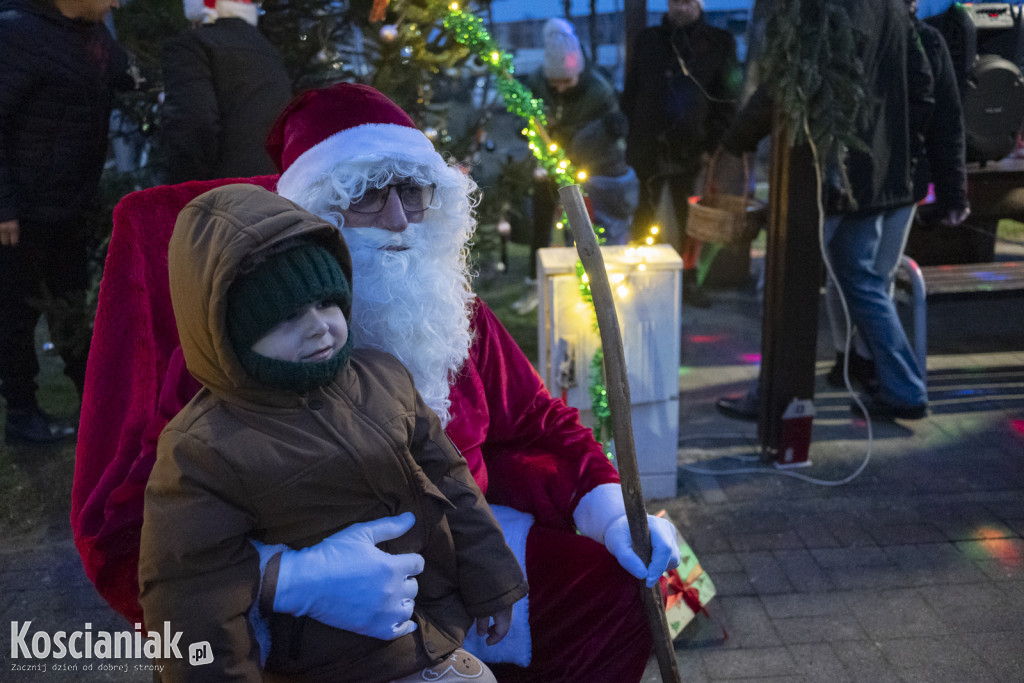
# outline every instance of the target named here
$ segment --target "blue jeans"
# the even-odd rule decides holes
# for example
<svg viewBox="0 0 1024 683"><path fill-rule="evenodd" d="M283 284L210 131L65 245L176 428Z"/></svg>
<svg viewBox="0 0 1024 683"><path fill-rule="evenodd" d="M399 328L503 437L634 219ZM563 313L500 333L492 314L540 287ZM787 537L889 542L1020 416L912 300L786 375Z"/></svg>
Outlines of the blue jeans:
<svg viewBox="0 0 1024 683"><path fill-rule="evenodd" d="M905 246L915 206L910 205L873 214L863 215L833 215L825 218L824 239L831 264L846 300L852 324L865 345L868 356L874 359L880 388L879 399L896 406L916 406L927 404L927 393L923 373L898 316L891 294L894 275ZM826 286L826 304L837 349L845 347L845 319L835 285L830 277Z"/></svg>

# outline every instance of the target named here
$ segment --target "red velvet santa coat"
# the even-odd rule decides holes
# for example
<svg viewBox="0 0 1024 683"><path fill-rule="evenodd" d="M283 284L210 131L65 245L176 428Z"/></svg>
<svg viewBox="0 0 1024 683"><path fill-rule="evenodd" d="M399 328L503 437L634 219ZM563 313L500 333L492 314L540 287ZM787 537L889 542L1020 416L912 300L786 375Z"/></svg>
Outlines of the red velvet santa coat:
<svg viewBox="0 0 1024 683"><path fill-rule="evenodd" d="M527 576L531 584L531 632L545 616L540 600L564 600L567 604L549 606L550 628L564 631L533 634L533 665L572 652L564 667L593 666L618 681L638 680L650 651L639 587L601 546L574 533L573 511L580 498L599 484L618 482L618 475L587 428L580 424L577 411L552 398L528 360L487 306L478 300L473 313L474 343L451 393L453 419L445 430L462 452L488 501L533 514L536 520L527 547ZM82 412L72 499L72 529L87 574L110 605L132 622L142 621L138 598L137 567L144 488L154 460L156 439L164 425L199 389L181 359L167 285L166 247L177 211L195 196L226 182L253 182L273 189L276 176L199 182L153 188L129 195L118 205L100 294ZM571 585L578 585L585 595L572 594ZM562 553L546 553L542 548L556 547ZM558 680L545 673L536 680ZM547 657L538 647L554 650ZM568 639L587 644L576 648ZM568 618L571 610L579 621Z"/></svg>
<svg viewBox="0 0 1024 683"><path fill-rule="evenodd" d="M181 360L167 286L167 243L178 207L222 181L187 183L144 190L127 197L118 207L116 225L101 290L84 397L73 494L72 525L87 573L102 596L131 621L139 621L137 570L138 540L142 517L142 492L154 461L156 439L165 424L199 388ZM451 391L453 420L445 430L462 453L488 501L531 513L539 525L572 530L572 509L596 485L619 480L589 429L580 424L579 413L551 396L537 372L490 309L478 299L472 315L473 343L469 357ZM274 177L264 176L259 183L271 187Z"/></svg>

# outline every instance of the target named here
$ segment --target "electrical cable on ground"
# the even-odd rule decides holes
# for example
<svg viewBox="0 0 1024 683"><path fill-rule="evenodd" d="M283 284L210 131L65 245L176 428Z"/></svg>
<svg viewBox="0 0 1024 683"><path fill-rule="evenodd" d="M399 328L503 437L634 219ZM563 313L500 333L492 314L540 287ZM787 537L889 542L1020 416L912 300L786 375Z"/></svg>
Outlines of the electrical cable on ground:
<svg viewBox="0 0 1024 683"><path fill-rule="evenodd" d="M866 468L872 456L873 440L872 420L858 394L854 391L849 378L849 365L853 331L847 302L836 276L826 248L824 236L824 208L821 172L817 151L810 134L808 123L805 117L803 124L811 151L816 175L819 245L828 276L836 287L843 310L846 327L846 333L843 364L843 379L847 391L865 419L867 427L867 445L865 455L860 465L850 474L842 479L834 480L819 479L792 470L773 467L753 467L715 470L699 468L692 465L684 465L683 469L693 473L713 476L747 474L771 474L791 477L816 485L833 487L845 485L856 479ZM747 461L761 461L758 456L727 456L732 458ZM688 437L680 440L690 440L698 437ZM701 439L711 437L698 435ZM723 436L715 438L733 438Z"/></svg>
<svg viewBox="0 0 1024 683"><path fill-rule="evenodd" d="M957 227L960 229L965 229L988 238L994 237L996 241L1015 246L1024 247L1024 241L1015 240L1007 237L1001 236L997 233L994 236L992 233L971 225L966 222Z"/></svg>

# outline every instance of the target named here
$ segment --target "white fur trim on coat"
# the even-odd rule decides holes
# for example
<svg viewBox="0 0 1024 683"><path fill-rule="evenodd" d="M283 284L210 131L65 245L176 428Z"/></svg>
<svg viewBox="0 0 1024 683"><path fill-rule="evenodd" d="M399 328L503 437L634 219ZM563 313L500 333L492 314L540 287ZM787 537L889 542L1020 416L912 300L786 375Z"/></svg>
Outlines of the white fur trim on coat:
<svg viewBox="0 0 1024 683"><path fill-rule="evenodd" d="M524 667L528 666L532 657L532 642L529 627L529 594L514 604L512 626L503 640L492 646L485 645L486 637L482 638L476 634L475 625L471 626L463 645L464 648L485 662L494 663L510 663ZM491 505L491 509L505 536L506 541L518 560L525 576L526 572L525 554L527 537L534 520L531 515L501 505Z"/></svg>

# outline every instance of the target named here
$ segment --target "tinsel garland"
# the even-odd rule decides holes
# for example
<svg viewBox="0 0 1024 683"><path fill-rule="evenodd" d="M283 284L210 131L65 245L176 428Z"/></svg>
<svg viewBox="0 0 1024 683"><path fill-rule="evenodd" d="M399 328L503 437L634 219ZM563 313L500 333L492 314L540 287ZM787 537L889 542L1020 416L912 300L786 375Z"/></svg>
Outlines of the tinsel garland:
<svg viewBox="0 0 1024 683"><path fill-rule="evenodd" d="M443 21L444 28L455 41L465 46L481 60L496 78L495 88L502 96L507 110L525 120L527 124L523 131L528 140L530 150L541 165L560 187L585 180L586 174L576 169L566 155L564 149L552 140L546 131L546 120L543 100L534 97L528 88L513 77L514 70L513 57L499 48L484 26L482 20L473 14L460 9L453 3Z"/></svg>
<svg viewBox="0 0 1024 683"><path fill-rule="evenodd" d="M601 445L608 460L615 460L609 441L612 434L611 423L611 415L608 398L605 374L603 348L598 346L591 360L588 376L591 407L594 423L593 431L595 438ZM587 304L593 330L599 334L599 330L589 280L581 261L577 259L575 269L580 297Z"/></svg>
<svg viewBox="0 0 1024 683"><path fill-rule="evenodd" d="M523 119L526 123L523 133L529 141L529 148L539 163L560 188L586 179L585 172L577 170L566 155L564 149L552 140L546 131L546 120L543 100L534 97L528 88L513 77L514 69L512 56L500 49L488 32L480 18L471 13L461 10L456 3L452 3L443 21L444 28L452 38L475 54L496 78L496 89L503 99L507 110ZM613 457L605 436L611 433L606 383L603 365L603 350L598 348L591 363L589 379L592 412L595 420L594 433L609 458ZM576 269L581 296L593 312L593 300L582 263L577 260ZM603 227L595 226L599 245L605 241ZM596 314L593 318L596 329Z"/></svg>
<svg viewBox="0 0 1024 683"><path fill-rule="evenodd" d="M419 27L430 25L431 19L443 13L442 25L446 34L480 60L496 78L496 89L503 99L507 110L527 123L522 132L534 157L559 187L583 182L587 177L585 172L576 169L561 147L547 134L543 100L534 97L528 88L514 77L513 57L498 47L479 17L462 10L457 2L449 3L445 9L441 2L394 2L391 7L398 15L396 22L397 38L406 43L414 39L418 46L410 46L413 54L423 54L424 35ZM595 424L594 433L608 458L612 458L610 447L603 437L611 432L602 350L598 348L590 368L590 393ZM581 295L593 314L593 301L582 263L577 260L576 269ZM382 20L387 8L387 0L375 0L371 21ZM594 226L599 245L605 242L603 226ZM566 222L564 212L559 228ZM596 330L596 315L592 315L593 324ZM437 64L432 64L433 70L437 71Z"/></svg>

